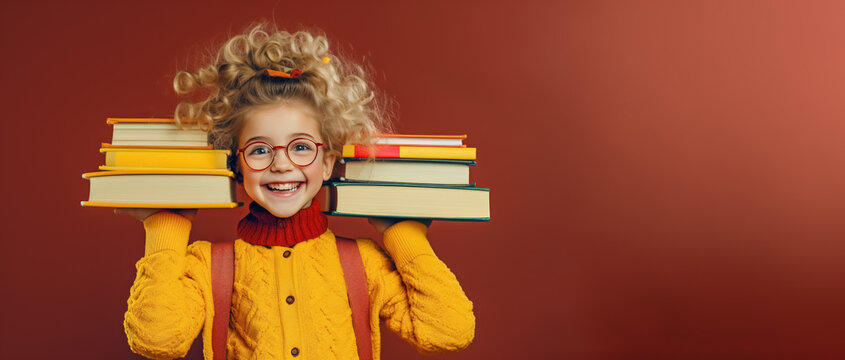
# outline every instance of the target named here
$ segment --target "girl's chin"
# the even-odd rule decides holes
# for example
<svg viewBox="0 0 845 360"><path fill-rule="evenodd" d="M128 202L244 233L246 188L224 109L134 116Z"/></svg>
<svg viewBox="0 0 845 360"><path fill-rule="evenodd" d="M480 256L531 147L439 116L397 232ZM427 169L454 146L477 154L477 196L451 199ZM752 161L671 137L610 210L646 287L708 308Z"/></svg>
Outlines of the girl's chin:
<svg viewBox="0 0 845 360"><path fill-rule="evenodd" d="M288 218L294 215L296 212L289 211L287 210L277 211L274 209L268 209L269 212L273 215L278 218Z"/></svg>
<svg viewBox="0 0 845 360"><path fill-rule="evenodd" d="M267 204L261 204L266 210L275 216L279 218L286 218L290 217L294 215L302 209L309 207L311 204L310 200L301 206L298 206L290 203L286 204L274 204L271 198L271 202Z"/></svg>
<svg viewBox="0 0 845 360"><path fill-rule="evenodd" d="M269 189L265 186L260 186L257 194L247 194L254 200L261 199L258 202L262 207L275 216L281 218L291 217L302 209L309 207L312 201L307 190L307 183L303 182L296 191L287 193L275 192ZM304 198L308 198L306 202Z"/></svg>

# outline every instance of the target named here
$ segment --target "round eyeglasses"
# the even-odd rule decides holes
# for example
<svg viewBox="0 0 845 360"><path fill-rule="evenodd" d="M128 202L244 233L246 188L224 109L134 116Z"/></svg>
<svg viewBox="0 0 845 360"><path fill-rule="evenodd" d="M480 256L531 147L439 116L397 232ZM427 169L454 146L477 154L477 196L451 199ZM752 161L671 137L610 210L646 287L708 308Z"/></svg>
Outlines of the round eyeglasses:
<svg viewBox="0 0 845 360"><path fill-rule="evenodd" d="M255 171L262 171L270 167L273 163L278 150L283 149L285 155L291 163L299 167L304 167L313 163L317 156L320 147L324 145L323 143L318 143L310 139L304 138L295 138L289 142L286 146L273 146L268 143L261 141L255 141L248 144L242 148L238 149L238 154L243 156L244 161L249 168Z"/></svg>

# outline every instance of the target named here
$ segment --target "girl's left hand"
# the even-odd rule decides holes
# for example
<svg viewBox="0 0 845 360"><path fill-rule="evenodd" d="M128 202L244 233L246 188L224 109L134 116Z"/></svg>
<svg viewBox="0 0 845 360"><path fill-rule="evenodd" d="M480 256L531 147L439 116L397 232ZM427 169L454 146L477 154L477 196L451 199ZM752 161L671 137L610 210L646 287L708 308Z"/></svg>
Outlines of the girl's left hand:
<svg viewBox="0 0 845 360"><path fill-rule="evenodd" d="M389 218L368 218L368 222L380 233L382 234L391 226L399 222L404 221L409 219ZM381 248L386 250L383 237L380 236L373 239ZM421 223L428 227L433 222L429 219L410 219Z"/></svg>

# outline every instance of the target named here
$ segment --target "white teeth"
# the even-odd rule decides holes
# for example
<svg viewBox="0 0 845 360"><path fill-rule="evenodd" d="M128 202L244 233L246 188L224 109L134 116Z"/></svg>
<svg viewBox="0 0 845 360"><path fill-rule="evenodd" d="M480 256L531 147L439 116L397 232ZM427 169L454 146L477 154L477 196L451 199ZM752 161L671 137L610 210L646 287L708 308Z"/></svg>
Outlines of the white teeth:
<svg viewBox="0 0 845 360"><path fill-rule="evenodd" d="M297 189L299 185L299 183L284 183L282 184L276 183L274 184L267 184L267 187L272 190L279 191L292 191Z"/></svg>

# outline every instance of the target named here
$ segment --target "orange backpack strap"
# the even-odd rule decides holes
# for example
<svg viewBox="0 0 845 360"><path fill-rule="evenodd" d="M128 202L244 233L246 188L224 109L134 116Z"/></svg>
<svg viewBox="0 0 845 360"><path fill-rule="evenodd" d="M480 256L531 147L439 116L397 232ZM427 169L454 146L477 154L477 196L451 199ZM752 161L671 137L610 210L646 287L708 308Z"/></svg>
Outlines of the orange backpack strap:
<svg viewBox="0 0 845 360"><path fill-rule="evenodd" d="M347 292L352 314L352 318L358 353L360 360L372 360L372 348L370 330L369 298L365 272L357 243L352 239L337 237L336 242L347 288ZM212 243L211 259L212 289L215 312L212 327L212 348L214 360L222 360L226 358L226 342L229 320L234 269L234 261L233 242Z"/></svg>
<svg viewBox="0 0 845 360"><path fill-rule="evenodd" d="M233 288L234 266L234 255L233 242L216 242L211 244L211 266L212 294L214 305L214 314L212 326L212 351L214 360L226 360L226 341L230 317L231 300Z"/></svg>
<svg viewBox="0 0 845 360"><path fill-rule="evenodd" d="M370 315L369 298L366 277L361 256L356 241L348 238L336 237L336 241L347 289L348 298L352 313L352 320L357 344L358 358L361 360L373 360L370 330Z"/></svg>

